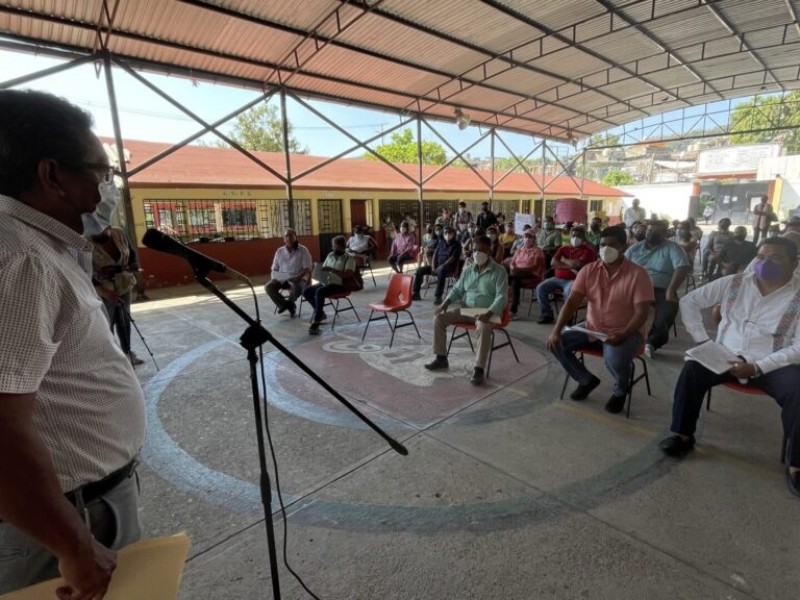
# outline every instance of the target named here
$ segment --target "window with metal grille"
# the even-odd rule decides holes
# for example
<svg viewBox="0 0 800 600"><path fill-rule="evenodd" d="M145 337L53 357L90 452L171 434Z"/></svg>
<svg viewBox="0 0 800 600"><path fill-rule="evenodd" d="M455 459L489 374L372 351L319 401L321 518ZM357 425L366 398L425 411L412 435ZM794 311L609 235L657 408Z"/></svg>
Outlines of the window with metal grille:
<svg viewBox="0 0 800 600"><path fill-rule="evenodd" d="M589 207L589 211L591 212L602 211L603 209L603 200L590 200Z"/></svg>

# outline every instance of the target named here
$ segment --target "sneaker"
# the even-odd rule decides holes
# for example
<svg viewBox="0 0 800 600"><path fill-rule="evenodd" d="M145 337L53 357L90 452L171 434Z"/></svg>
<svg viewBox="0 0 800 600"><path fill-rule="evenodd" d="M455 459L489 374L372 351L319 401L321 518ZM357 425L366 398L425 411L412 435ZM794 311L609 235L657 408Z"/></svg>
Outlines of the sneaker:
<svg viewBox="0 0 800 600"><path fill-rule="evenodd" d="M572 400L579 401L585 400L588 396L601 382L599 378L593 375L592 378L588 384L579 384L575 390L569 395Z"/></svg>
<svg viewBox="0 0 800 600"><path fill-rule="evenodd" d="M680 435L672 435L660 442L659 447L664 454L676 458L682 458L690 451L694 448L695 443L695 439L692 435L688 440L684 440Z"/></svg>
<svg viewBox="0 0 800 600"><path fill-rule="evenodd" d="M538 324L549 324L554 323L554 317L552 316L540 316L538 320L537 321Z"/></svg>
<svg viewBox="0 0 800 600"><path fill-rule="evenodd" d="M484 374L484 369L476 367L473 371L472 378L471 376L470 382L474 385L478 386L483 384L485 379Z"/></svg>
<svg viewBox="0 0 800 600"><path fill-rule="evenodd" d="M132 366L138 366L144 364L145 361L139 358L135 353L131 351L128 355L129 360Z"/></svg>
<svg viewBox="0 0 800 600"><path fill-rule="evenodd" d="M311 324L309 328L308 333L312 335L316 335L320 334L320 322L315 321Z"/></svg>
<svg viewBox="0 0 800 600"><path fill-rule="evenodd" d="M616 396L612 395L608 400L605 405L605 410L610 413L615 414L621 413L625 406L627 396Z"/></svg>
<svg viewBox="0 0 800 600"><path fill-rule="evenodd" d="M431 370L431 371L449 369L449 362L446 356L436 356L436 358L430 363L424 365L426 369Z"/></svg>
<svg viewBox="0 0 800 600"><path fill-rule="evenodd" d="M412 297L412 300L415 301L422 301L422 298L420 294L418 293L414 293Z"/></svg>
<svg viewBox="0 0 800 600"><path fill-rule="evenodd" d="M645 356L648 358L653 358L655 354L656 351L652 344L647 343L645 346Z"/></svg>

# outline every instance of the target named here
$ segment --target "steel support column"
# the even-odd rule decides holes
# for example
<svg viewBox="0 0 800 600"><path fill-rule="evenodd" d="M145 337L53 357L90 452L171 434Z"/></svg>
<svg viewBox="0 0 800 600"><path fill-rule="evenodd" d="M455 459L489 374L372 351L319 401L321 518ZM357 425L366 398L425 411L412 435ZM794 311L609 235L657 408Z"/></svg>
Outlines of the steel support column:
<svg viewBox="0 0 800 600"><path fill-rule="evenodd" d="M424 198L423 179L423 162L422 139L422 117L418 114L416 118L417 124L417 138L418 178L417 185L419 205L419 216L418 225L420 232L424 231L423 227L424 227L423 219L424 215L423 202Z"/></svg>
<svg viewBox="0 0 800 600"><path fill-rule="evenodd" d="M289 126L286 99L286 92L285 88L281 88L280 93L280 99L282 126L283 146L285 162L286 178L285 183L288 205L288 218L289 226L294 229L295 225L293 186L291 170L291 162L289 142Z"/></svg>
<svg viewBox="0 0 800 600"><path fill-rule="evenodd" d="M490 145L490 168L489 197L490 207L492 206L496 184L495 179L495 145L496 131L493 127L491 130Z"/></svg>

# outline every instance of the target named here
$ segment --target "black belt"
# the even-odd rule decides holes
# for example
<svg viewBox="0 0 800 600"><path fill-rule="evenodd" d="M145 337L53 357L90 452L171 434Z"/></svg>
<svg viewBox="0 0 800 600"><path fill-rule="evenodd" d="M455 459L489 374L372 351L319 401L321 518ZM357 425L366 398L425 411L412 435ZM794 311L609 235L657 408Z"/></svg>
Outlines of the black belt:
<svg viewBox="0 0 800 600"><path fill-rule="evenodd" d="M138 460L135 458L121 468L113 472L101 480L87 484L64 494L68 501L75 505L77 502L76 497L80 494L84 505L88 504L106 494L119 485L125 480L133 476L138 465Z"/></svg>

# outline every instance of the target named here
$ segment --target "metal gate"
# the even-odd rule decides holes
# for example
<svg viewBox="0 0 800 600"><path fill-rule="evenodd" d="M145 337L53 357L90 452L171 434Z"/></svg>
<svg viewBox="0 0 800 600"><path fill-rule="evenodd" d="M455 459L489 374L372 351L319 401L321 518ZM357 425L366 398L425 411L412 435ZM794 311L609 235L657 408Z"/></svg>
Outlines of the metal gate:
<svg viewBox="0 0 800 600"><path fill-rule="evenodd" d="M338 199L320 199L317 204L319 231L319 246L321 256L315 259L319 261L323 260L332 249L332 239L338 235L343 235L343 223L342 200Z"/></svg>

